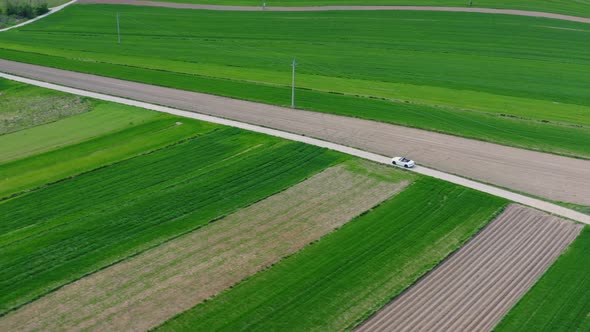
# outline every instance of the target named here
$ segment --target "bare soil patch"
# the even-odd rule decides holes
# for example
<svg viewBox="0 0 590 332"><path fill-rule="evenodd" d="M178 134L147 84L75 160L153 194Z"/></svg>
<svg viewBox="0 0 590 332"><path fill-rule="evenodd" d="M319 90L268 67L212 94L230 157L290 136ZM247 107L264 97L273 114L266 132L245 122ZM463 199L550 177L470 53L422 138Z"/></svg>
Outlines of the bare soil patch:
<svg viewBox="0 0 590 332"><path fill-rule="evenodd" d="M504 315L528 290L542 275L579 233L583 226L523 206L511 205L494 221L466 245L415 285L362 324L357 331L390 331L395 327L395 331L490 331Z"/></svg>
<svg viewBox="0 0 590 332"><path fill-rule="evenodd" d="M301 248L400 191L409 182L390 179L385 172L393 172L385 167L362 162L362 172L347 165L335 166L299 184L205 227L142 254L128 261L118 264L71 284L0 319L0 330L9 331L64 331L92 330L97 331L142 331L156 326L177 314L216 294Z"/></svg>

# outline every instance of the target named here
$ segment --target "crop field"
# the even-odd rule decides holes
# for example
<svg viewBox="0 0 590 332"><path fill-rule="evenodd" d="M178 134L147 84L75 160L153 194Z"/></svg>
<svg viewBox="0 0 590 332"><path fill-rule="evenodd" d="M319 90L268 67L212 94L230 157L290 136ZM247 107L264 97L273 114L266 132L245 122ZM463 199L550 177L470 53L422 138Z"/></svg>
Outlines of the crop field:
<svg viewBox="0 0 590 332"><path fill-rule="evenodd" d="M0 320L0 329L24 331L43 330L98 330L102 331L147 330L163 323L168 319L264 268L293 253L401 190L411 179L410 175L377 164L356 161L330 168L286 190L228 216L214 223L157 247L127 261L113 266L77 281L26 306Z"/></svg>
<svg viewBox="0 0 590 332"><path fill-rule="evenodd" d="M188 119L180 119L169 116L158 116L151 121L117 131L108 133L88 140L17 160L4 163L0 163L0 197L5 197L51 183L132 157L159 149L185 139L190 138L214 129L216 127Z"/></svg>
<svg viewBox="0 0 590 332"><path fill-rule="evenodd" d="M493 330L499 332L508 331L590 331L590 294L588 290L590 286L590 271L588 267L590 263L590 228L586 227L579 236L567 250L534 286L508 314L500 324Z"/></svg>
<svg viewBox="0 0 590 332"><path fill-rule="evenodd" d="M103 135L126 129L138 125L142 125L159 117L161 113L147 112L118 105L105 103L94 107L93 111L63 119L63 120L6 135L0 136L0 162L4 163L24 158L82 142Z"/></svg>
<svg viewBox="0 0 590 332"><path fill-rule="evenodd" d="M12 133L0 135L0 198L4 198L54 182L122 160L163 147L214 129L219 127L189 119L183 119L159 113L126 106L86 99L81 100L77 97L5 80L0 80L3 89L0 98L1 114L29 114L32 119L45 118L46 110L51 110L62 115L45 124L37 123ZM68 112L68 105L78 103L83 113Z"/></svg>
<svg viewBox="0 0 590 332"><path fill-rule="evenodd" d="M0 57L4 58L160 85L281 105L290 104L291 60L297 56L297 104L300 108L377 120L527 148L586 158L590 158L590 102L586 91L590 58L586 50L590 37L588 25L555 20L497 15L427 12L323 12L319 13L223 12L106 5L75 5L40 22L0 35ZM121 14L122 44L117 44L115 12Z"/></svg>
<svg viewBox="0 0 590 332"><path fill-rule="evenodd" d="M515 304L579 234L582 226L524 206L511 205L483 231L427 276L363 324L358 331L456 331L490 331L511 307ZM509 331L523 331L522 327Z"/></svg>
<svg viewBox="0 0 590 332"><path fill-rule="evenodd" d="M3 219L0 229L0 313L5 313L63 285L169 239L202 226L209 222L284 189L341 160L342 156L319 148L297 143L291 143L224 127L180 144L118 163L1 203L0 209Z"/></svg>
<svg viewBox="0 0 590 332"><path fill-rule="evenodd" d="M379 308L439 262L489 221L505 205L505 201L481 193L429 178L420 178L399 194L303 250L217 296L210 301L205 302L166 323L158 330L250 330L328 330L332 331L350 329Z"/></svg>
<svg viewBox="0 0 590 332"><path fill-rule="evenodd" d="M0 136L9 133L51 122L73 115L83 113L90 110L92 103L88 100L77 96L69 95L55 91L45 89L41 89L0 78Z"/></svg>
<svg viewBox="0 0 590 332"><path fill-rule="evenodd" d="M472 7L513 9L552 12L586 17L590 16L590 1L586 0L571 1L563 0L546 0L542 1L530 0L515 1L505 0L471 0ZM266 1L267 6L310 6L333 5L400 5L423 6L438 6L467 7L470 0L363 0L276 0L272 1ZM261 6L262 2L259 0L149 0L152 1L178 3L226 5Z"/></svg>

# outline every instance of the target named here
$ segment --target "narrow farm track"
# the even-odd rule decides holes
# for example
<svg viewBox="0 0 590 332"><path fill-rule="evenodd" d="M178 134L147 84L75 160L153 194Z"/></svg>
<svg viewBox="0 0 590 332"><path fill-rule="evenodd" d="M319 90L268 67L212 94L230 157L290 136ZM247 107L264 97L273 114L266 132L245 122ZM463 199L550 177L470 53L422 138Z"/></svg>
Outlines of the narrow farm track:
<svg viewBox="0 0 590 332"><path fill-rule="evenodd" d="M523 206L511 205L483 231L442 264L406 292L389 304L359 327L357 331L401 331L490 331L510 308L516 303L576 237L583 227Z"/></svg>
<svg viewBox="0 0 590 332"><path fill-rule="evenodd" d="M498 14L546 18L585 23L590 23L590 18L579 17L575 16L533 11L502 9L462 7L424 6L322 6L300 7L277 7L269 6L264 9L260 6L256 7L250 6L232 6L216 5L194 4L163 2L134 0L79 0L78 2L82 4L110 4L125 5L148 6L187 9L214 10L223 11L286 11L292 12L311 11L381 11L385 10L400 11L431 11L454 12Z"/></svg>
<svg viewBox="0 0 590 332"><path fill-rule="evenodd" d="M376 177L352 172L344 164L329 169L280 193L241 210L208 226L171 241L136 257L81 279L22 308L0 319L0 331L79 331L137 331L150 329L262 269L295 252L403 189L409 181L384 181ZM361 163L361 167L370 174L388 175L392 171L375 164Z"/></svg>

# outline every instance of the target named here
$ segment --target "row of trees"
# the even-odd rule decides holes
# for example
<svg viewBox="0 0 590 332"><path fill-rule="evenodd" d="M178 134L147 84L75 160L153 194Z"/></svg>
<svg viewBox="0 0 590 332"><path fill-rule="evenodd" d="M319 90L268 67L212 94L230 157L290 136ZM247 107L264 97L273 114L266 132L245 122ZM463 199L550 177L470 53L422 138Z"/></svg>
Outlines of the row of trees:
<svg viewBox="0 0 590 332"><path fill-rule="evenodd" d="M31 19L37 16L45 14L49 12L49 8L47 2L43 1L24 1L6 0L5 4L4 14L7 16L11 16L19 18L27 19Z"/></svg>

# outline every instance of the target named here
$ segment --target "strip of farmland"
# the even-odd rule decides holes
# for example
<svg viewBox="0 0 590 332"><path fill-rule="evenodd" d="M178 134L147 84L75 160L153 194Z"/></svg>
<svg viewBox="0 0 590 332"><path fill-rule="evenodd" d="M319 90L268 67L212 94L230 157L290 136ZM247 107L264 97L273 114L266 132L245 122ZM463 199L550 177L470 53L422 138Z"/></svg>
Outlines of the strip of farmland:
<svg viewBox="0 0 590 332"><path fill-rule="evenodd" d="M388 305L362 325L357 331L391 331L394 327L396 331L489 331L550 266L560 254L578 235L582 226L546 214L523 206L512 205L488 227L454 255L408 291Z"/></svg>
<svg viewBox="0 0 590 332"><path fill-rule="evenodd" d="M222 128L183 143L106 167L10 200L0 204L2 219L0 226L0 314L5 313L53 290L137 253L192 230L289 187L345 158L332 152L300 143L293 143L231 128Z"/></svg>
<svg viewBox="0 0 590 332"><path fill-rule="evenodd" d="M144 123L140 123L114 132L110 132L89 139L23 158L5 163L0 163L0 198L4 198L41 187L73 176L142 154L148 153L183 140L201 135L218 128L213 125L188 119L182 119L172 116L160 116ZM58 122L51 125L57 133L72 130L68 123L63 123ZM42 128L35 128L13 134L21 136L33 135L32 131ZM38 142L42 142L48 135L41 130L38 136ZM4 142L3 138L13 141L11 134L0 138L0 144ZM132 108L121 107L122 112L132 110ZM32 142L27 147L35 147L36 143Z"/></svg>
<svg viewBox="0 0 590 332"><path fill-rule="evenodd" d="M0 320L0 329L10 331L57 330L107 330L112 331L147 330L186 310L265 267L269 266L386 199L406 185L408 175L377 165L362 163L362 172L356 172L349 166L335 166L289 189L242 210L206 227L147 252L127 262L119 264L83 279L45 297Z"/></svg>
<svg viewBox="0 0 590 332"><path fill-rule="evenodd" d="M486 224L504 206L505 201L485 194L434 179L420 177L404 191L336 231L265 271L259 273L209 301L200 304L163 325L161 329L167 331L214 331L218 330L235 331L274 331L297 330L336 331L350 328L379 308L429 270Z"/></svg>

